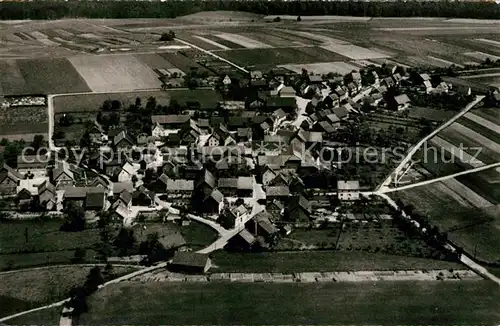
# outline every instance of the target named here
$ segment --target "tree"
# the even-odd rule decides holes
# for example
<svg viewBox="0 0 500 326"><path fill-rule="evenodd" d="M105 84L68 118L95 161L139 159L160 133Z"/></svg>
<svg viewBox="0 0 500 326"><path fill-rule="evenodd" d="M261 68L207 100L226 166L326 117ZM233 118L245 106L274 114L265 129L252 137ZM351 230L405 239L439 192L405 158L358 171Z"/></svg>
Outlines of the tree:
<svg viewBox="0 0 500 326"><path fill-rule="evenodd" d="M171 30L165 33L162 33L161 38L160 36L160 41L172 41L174 40L176 36L174 31Z"/></svg>
<svg viewBox="0 0 500 326"><path fill-rule="evenodd" d="M61 229L65 231L77 232L83 230L85 226L85 212L82 206L80 206L72 202L68 202L65 207L63 211L65 215L65 221Z"/></svg>
<svg viewBox="0 0 500 326"><path fill-rule="evenodd" d="M97 265L90 270L83 287L86 295L92 294L93 293L98 289L99 285L103 284L105 282L100 269Z"/></svg>
<svg viewBox="0 0 500 326"><path fill-rule="evenodd" d="M115 239L113 244L119 249L119 255L124 256L128 255L132 250L136 244L136 240L134 236L133 230L122 228L119 232Z"/></svg>
<svg viewBox="0 0 500 326"><path fill-rule="evenodd" d="M114 273L114 269L111 263L108 262L105 267L104 272L104 274L108 279L112 277Z"/></svg>
<svg viewBox="0 0 500 326"><path fill-rule="evenodd" d="M41 148L44 142L44 136L42 135L35 135L31 144L31 145L34 149L36 151Z"/></svg>
<svg viewBox="0 0 500 326"><path fill-rule="evenodd" d="M84 261L86 254L86 250L83 248L77 248L75 251L74 256L72 260L72 262L76 263L80 263Z"/></svg>

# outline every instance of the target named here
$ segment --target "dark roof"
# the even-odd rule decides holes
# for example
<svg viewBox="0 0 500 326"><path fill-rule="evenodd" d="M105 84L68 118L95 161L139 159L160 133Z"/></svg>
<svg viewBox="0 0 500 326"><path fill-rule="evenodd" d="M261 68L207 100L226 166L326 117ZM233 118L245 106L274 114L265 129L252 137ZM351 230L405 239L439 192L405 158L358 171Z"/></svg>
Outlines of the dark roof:
<svg viewBox="0 0 500 326"><path fill-rule="evenodd" d="M19 179L23 179L24 177L18 172L17 171L6 164L3 164L3 166L1 170L2 171L8 172L8 173L12 174L15 178Z"/></svg>
<svg viewBox="0 0 500 326"><path fill-rule="evenodd" d="M123 202L128 204L129 203L132 201L132 196L131 192L125 190L121 192L119 196L119 199L123 201Z"/></svg>
<svg viewBox="0 0 500 326"><path fill-rule="evenodd" d="M183 251L185 252L176 252L173 259L172 260L171 264L176 265L180 265L194 267L205 268L206 265L208 260L208 255L193 252L189 252Z"/></svg>
<svg viewBox="0 0 500 326"><path fill-rule="evenodd" d="M266 105L268 108L277 108L275 109L286 107L295 107L296 105L296 101L294 97L272 97L268 99L267 98Z"/></svg>
<svg viewBox="0 0 500 326"><path fill-rule="evenodd" d="M47 156L43 155L21 155L17 157L17 165L18 169L37 169L46 168L50 159Z"/></svg>
<svg viewBox="0 0 500 326"><path fill-rule="evenodd" d="M223 201L224 196L223 195L219 190L215 189L216 190L213 190L211 194L205 198L205 202L208 198L212 198L219 203Z"/></svg>
<svg viewBox="0 0 500 326"><path fill-rule="evenodd" d="M215 179L215 178L211 172L207 170L205 170L203 175L201 179L196 183L196 187L198 187L202 184L205 183L209 185L210 187L214 188L216 184Z"/></svg>
<svg viewBox="0 0 500 326"><path fill-rule="evenodd" d="M332 109L334 113L338 118L342 119L348 116L349 113L347 108L344 106L340 106L342 107L336 107Z"/></svg>
<svg viewBox="0 0 500 326"><path fill-rule="evenodd" d="M99 193L93 192L95 193L87 193L85 203L85 207L87 208L100 209L104 209L105 197L104 193Z"/></svg>
<svg viewBox="0 0 500 326"><path fill-rule="evenodd" d="M54 185L53 185L48 181L44 181L43 183L38 186L38 194L40 194L47 190L48 191L51 193L55 194L56 193L56 189L55 189Z"/></svg>

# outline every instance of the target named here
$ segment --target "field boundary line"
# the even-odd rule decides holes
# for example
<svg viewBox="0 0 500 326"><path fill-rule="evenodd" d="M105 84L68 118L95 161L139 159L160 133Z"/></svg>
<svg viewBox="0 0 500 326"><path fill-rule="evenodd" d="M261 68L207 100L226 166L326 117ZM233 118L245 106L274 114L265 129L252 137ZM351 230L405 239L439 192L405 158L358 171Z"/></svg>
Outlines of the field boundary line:
<svg viewBox="0 0 500 326"><path fill-rule="evenodd" d="M492 168L500 166L500 162L482 166L477 168L471 169L465 171L457 172L457 173L437 178L416 183L395 188L391 188L381 189L378 193L390 193L409 189L434 183L442 181L460 176L478 172Z"/></svg>
<svg viewBox="0 0 500 326"><path fill-rule="evenodd" d="M196 45L178 38L174 38L178 41L184 44L201 51L211 56L227 63L241 71L248 74L249 72L248 70L230 61L215 54Z"/></svg>

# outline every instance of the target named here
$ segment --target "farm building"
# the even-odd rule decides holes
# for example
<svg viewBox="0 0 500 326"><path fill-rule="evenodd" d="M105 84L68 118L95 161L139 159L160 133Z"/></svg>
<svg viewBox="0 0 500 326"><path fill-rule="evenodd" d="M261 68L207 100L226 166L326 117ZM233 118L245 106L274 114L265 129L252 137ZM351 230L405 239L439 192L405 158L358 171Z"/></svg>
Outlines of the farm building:
<svg viewBox="0 0 500 326"><path fill-rule="evenodd" d="M342 201L346 201L359 200L360 196L359 188L360 189L359 181L355 180L356 181L352 180L350 181L338 181L337 183L338 199Z"/></svg>
<svg viewBox="0 0 500 326"><path fill-rule="evenodd" d="M168 265L169 269L173 271L182 273L201 274L206 273L210 269L211 265L211 259L206 255L198 253L188 252L177 252L172 260Z"/></svg>
<svg viewBox="0 0 500 326"><path fill-rule="evenodd" d="M488 94L496 91L500 91L498 87L486 85L469 79L460 79L460 78L444 76L441 80L452 85L452 90L461 89L465 89L469 88L472 93L479 94Z"/></svg>

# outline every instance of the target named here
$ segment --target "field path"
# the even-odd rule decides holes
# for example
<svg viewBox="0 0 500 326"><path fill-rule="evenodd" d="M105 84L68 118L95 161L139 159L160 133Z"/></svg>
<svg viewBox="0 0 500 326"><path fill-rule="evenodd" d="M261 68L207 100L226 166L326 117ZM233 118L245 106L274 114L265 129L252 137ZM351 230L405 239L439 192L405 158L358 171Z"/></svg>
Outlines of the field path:
<svg viewBox="0 0 500 326"><path fill-rule="evenodd" d="M398 179L400 173L410 162L413 156L419 149L423 144L436 135L441 131L454 123L458 119L469 111L486 96L476 96L476 99L470 103L462 110L454 116L449 120L444 123L428 135L421 139L418 143L413 146L404 158L396 168L392 172L382 183L377 189L378 190L388 189L389 186L393 181Z"/></svg>
<svg viewBox="0 0 500 326"><path fill-rule="evenodd" d="M248 70L230 61L215 54L196 45L183 40L178 38L176 38L176 40L186 45L188 45L205 53L209 55L227 63L231 65L241 71L248 74L249 72Z"/></svg>

